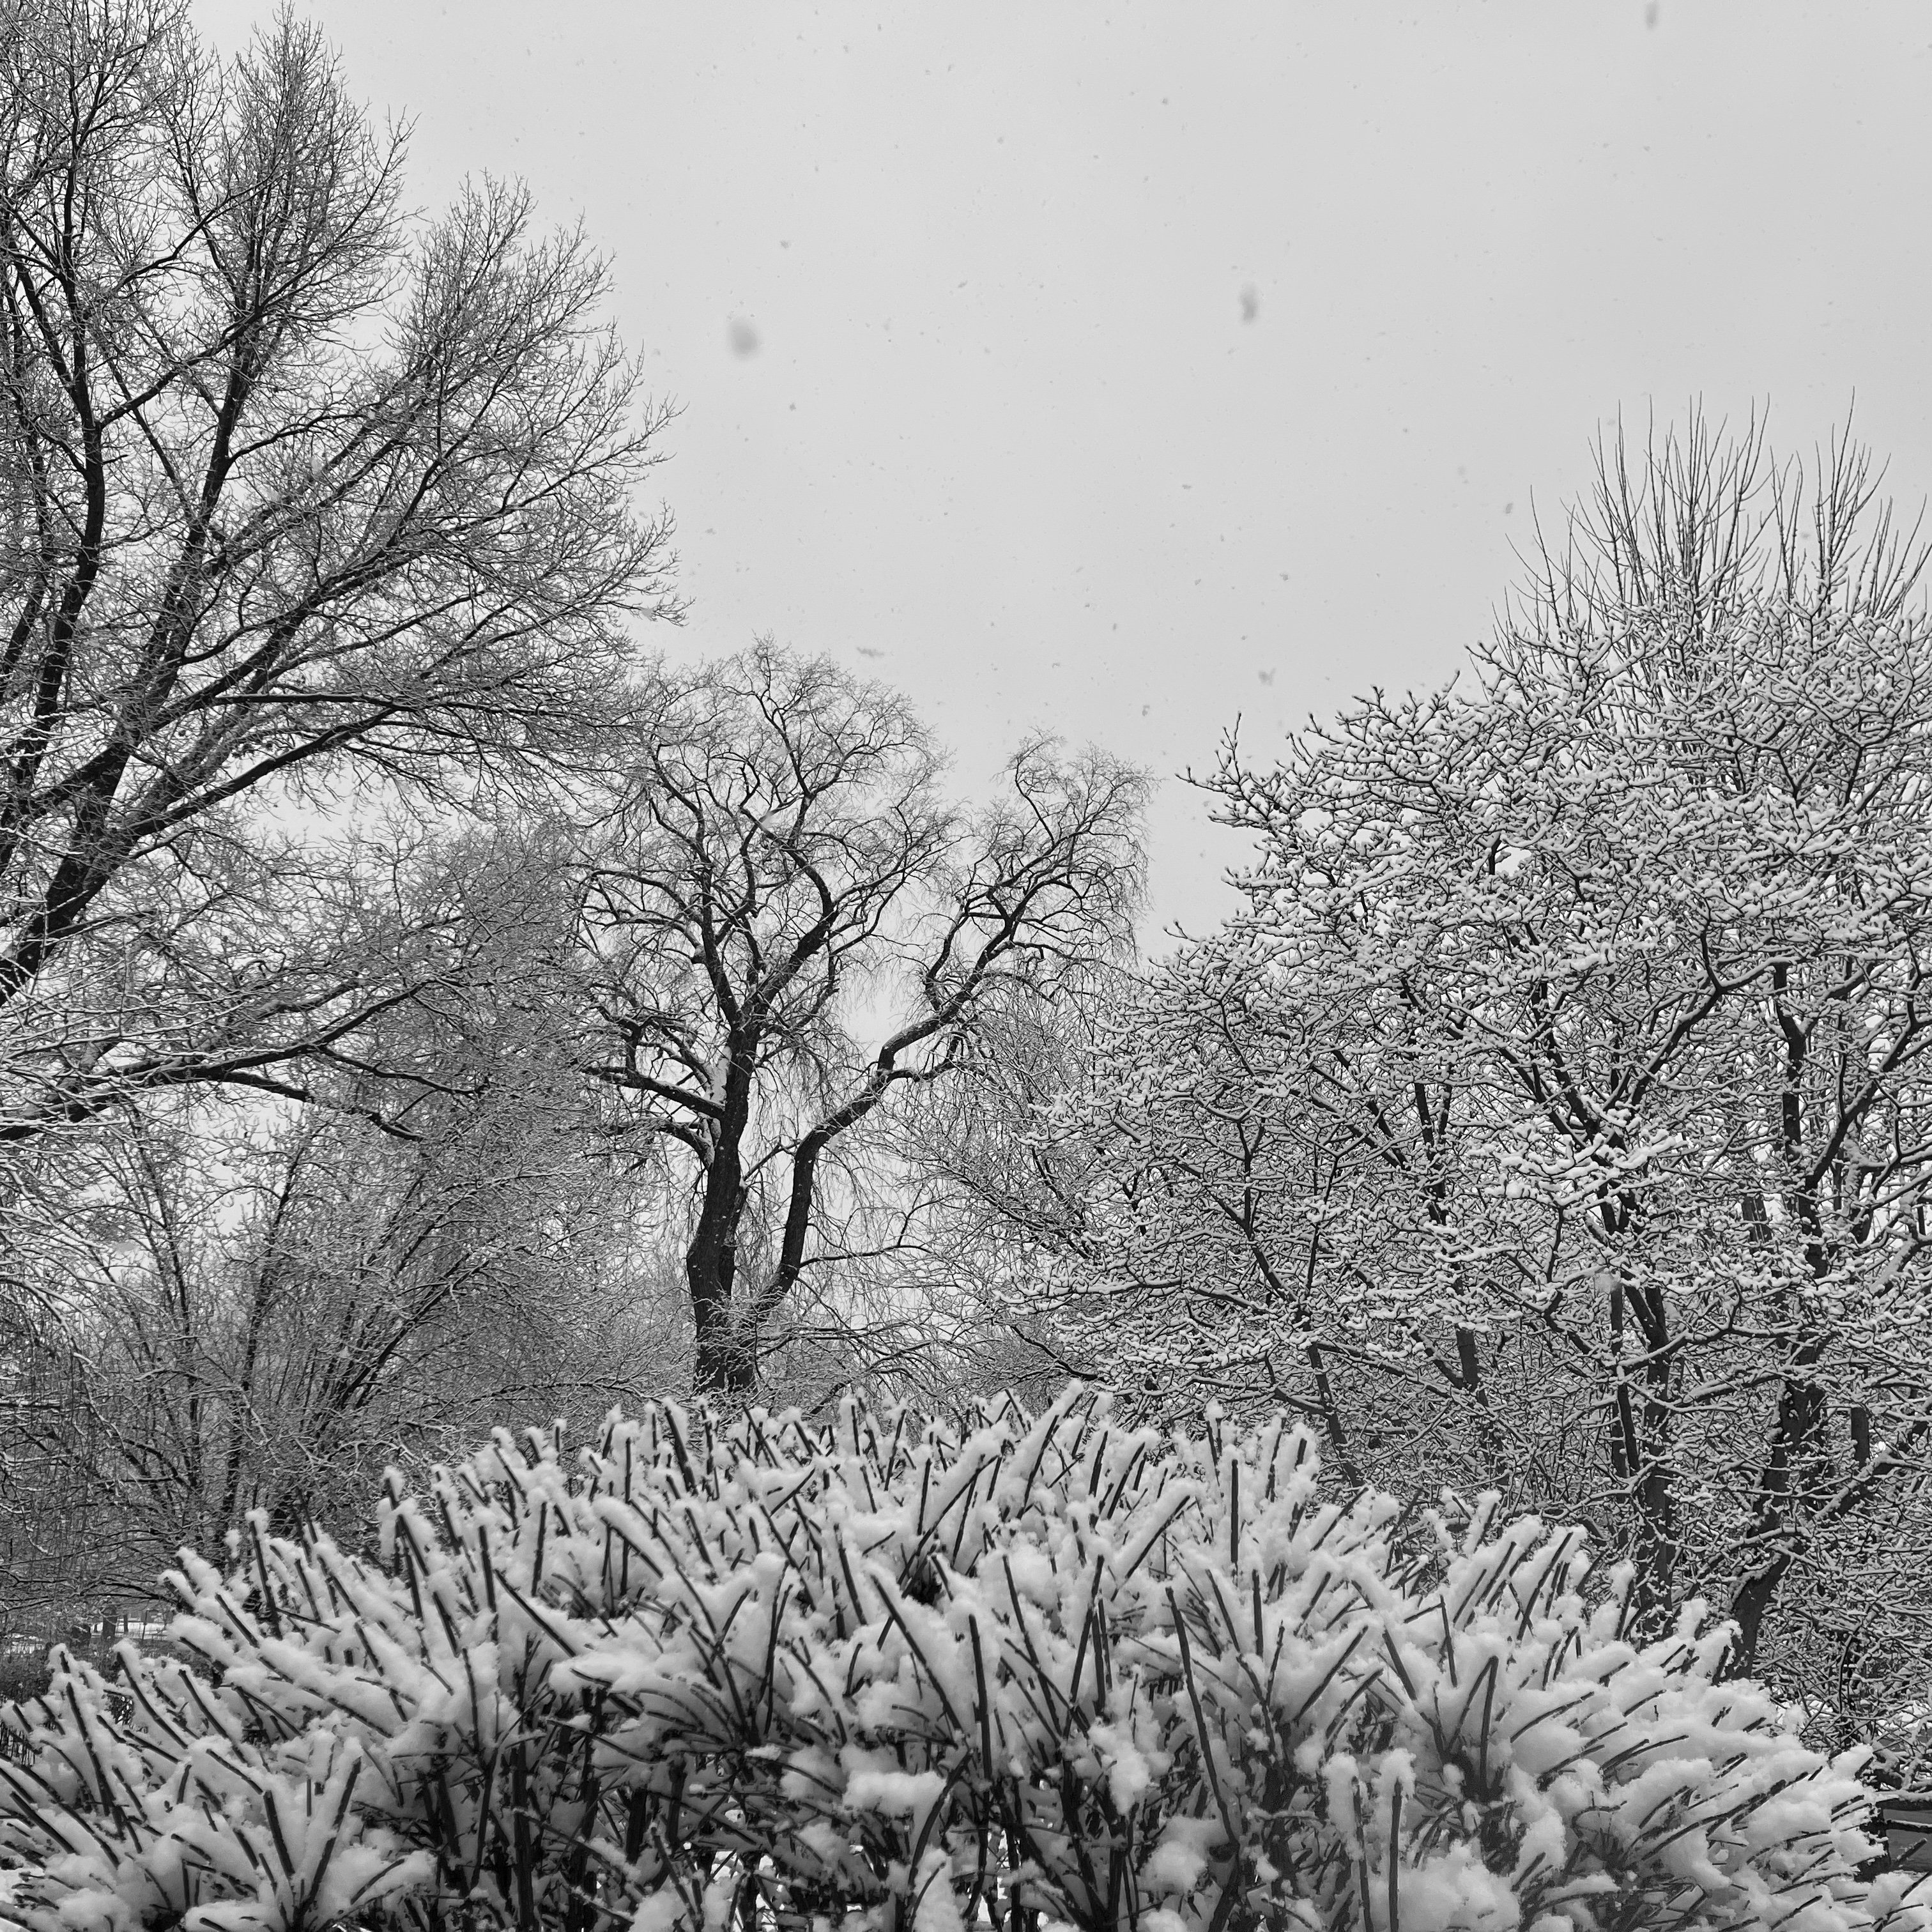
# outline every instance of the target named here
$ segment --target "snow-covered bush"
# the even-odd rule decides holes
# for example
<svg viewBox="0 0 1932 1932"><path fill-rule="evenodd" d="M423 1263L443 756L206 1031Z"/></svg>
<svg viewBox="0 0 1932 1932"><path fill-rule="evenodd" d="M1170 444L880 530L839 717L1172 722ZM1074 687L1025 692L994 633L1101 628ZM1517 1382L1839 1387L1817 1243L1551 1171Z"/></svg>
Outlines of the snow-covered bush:
<svg viewBox="0 0 1932 1932"><path fill-rule="evenodd" d="M1640 1647L1622 1636L1624 1580L1588 1596L1580 1533L1479 1517L1460 1532L1374 1493L1324 1501L1310 1438L1286 1425L1189 1441L1115 1426L1103 1401L1073 1391L1037 1419L1010 1408L956 1432L846 1411L833 1426L655 1407L569 1459L554 1436L507 1437L416 1495L391 1485L372 1553L251 1530L230 1575L184 1557L172 1661L122 1648L114 1678L65 1661L45 1699L5 1712L16 1761L0 1763L0 1846L32 1867L10 1910L37 1932L476 1925L580 1929L872 1925L948 1932L980 1923L1216 1932L1228 1928L1838 1928L1931 1925L1889 1877L1862 1882L1867 1798L1851 1758L1829 1763L1801 1745L1758 1689L1718 1678L1724 1637L1687 1618L1671 1640Z"/></svg>

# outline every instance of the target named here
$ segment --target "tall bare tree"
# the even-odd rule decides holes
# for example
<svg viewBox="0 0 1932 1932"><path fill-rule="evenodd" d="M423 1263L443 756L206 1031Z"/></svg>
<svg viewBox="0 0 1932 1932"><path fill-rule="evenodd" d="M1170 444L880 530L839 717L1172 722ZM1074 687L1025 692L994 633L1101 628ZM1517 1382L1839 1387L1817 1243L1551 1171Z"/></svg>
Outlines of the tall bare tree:
<svg viewBox="0 0 1932 1932"><path fill-rule="evenodd" d="M1243 915L1167 968L1102 1027L1095 1066L1042 1138L1070 1209L1063 1340L1152 1398L1302 1405L1370 1480L1506 1486L1534 1507L1582 1517L1638 1566L1638 1604L1660 1618L1695 1594L1723 1602L1736 1621L1736 1668L1768 1674L1855 1730L1922 1688L1932 1666L1929 1237L1932 1233L1932 628L1917 587L1924 554L1892 525L1866 457L1840 446L1810 475L1769 464L1755 434L1727 446L1700 425L1632 459L1606 448L1599 488L1466 684L1425 697L1368 698L1298 734L1272 766L1230 753L1214 787L1221 812L1259 842Z"/></svg>
<svg viewBox="0 0 1932 1932"><path fill-rule="evenodd" d="M336 824L370 782L473 793L595 752L626 658L626 614L667 610L668 522L634 508L667 412L642 400L634 370L599 316L604 274L580 235L538 233L523 190L484 180L428 223L401 208L402 137L370 128L317 32L285 14L225 67L200 48L177 0L0 0L0 1137L20 1138L155 1084L252 1075L339 1040L396 988L369 984L381 952L366 926L345 938L320 890L345 863L291 829L320 803Z"/></svg>
<svg viewBox="0 0 1932 1932"><path fill-rule="evenodd" d="M1094 752L1068 757L1045 742L1025 746L1006 766L1005 796L972 814L942 796L939 758L902 700L821 660L800 661L764 647L666 686L640 730L645 746L584 855L581 929L596 1019L586 1063L618 1104L620 1132L670 1160L693 1189L686 1264L700 1385L736 1394L754 1385L760 1336L818 1258L832 1151L900 1090L939 1080L957 1067L998 1003L1043 995L1060 977L1126 945L1139 874L1140 776Z"/></svg>

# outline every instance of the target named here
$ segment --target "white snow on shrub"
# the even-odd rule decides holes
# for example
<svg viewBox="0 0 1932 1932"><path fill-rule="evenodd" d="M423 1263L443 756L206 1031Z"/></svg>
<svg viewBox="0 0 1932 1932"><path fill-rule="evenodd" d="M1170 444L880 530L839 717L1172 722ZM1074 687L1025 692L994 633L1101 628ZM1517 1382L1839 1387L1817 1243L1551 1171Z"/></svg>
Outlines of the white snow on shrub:
<svg viewBox="0 0 1932 1932"><path fill-rule="evenodd" d="M746 1925L1223 1932L1228 1928L1785 1928L1932 1927L1897 1874L1862 1882L1870 1802L1852 1755L1830 1762L1801 1745L1762 1691L1720 1677L1725 1636L1690 1612L1667 1641L1641 1645L1625 1634L1626 1576L1592 1588L1581 1532L1482 1514L1460 1534L1380 1494L1326 1495L1310 1438L1285 1424L1190 1440L1117 1426L1103 1400L1075 1390L1038 1418L1009 1406L958 1431L847 1408L832 1426L656 1406L568 1457L555 1436L508 1436L414 1495L392 1478L369 1550L253 1528L229 1573L184 1554L171 1640L191 1664L122 1648L113 1679L64 1658L46 1699L3 1712L15 1753L0 1768L0 1850L27 1864L8 1912L37 1932L287 1932L463 1924L628 1932Z"/></svg>

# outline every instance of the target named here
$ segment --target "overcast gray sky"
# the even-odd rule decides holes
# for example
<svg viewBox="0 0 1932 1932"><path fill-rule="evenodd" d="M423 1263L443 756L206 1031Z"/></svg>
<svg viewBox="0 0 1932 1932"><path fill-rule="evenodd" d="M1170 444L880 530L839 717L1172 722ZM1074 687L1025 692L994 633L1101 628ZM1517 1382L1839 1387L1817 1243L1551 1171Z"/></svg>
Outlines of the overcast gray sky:
<svg viewBox="0 0 1932 1932"><path fill-rule="evenodd" d="M434 207L470 171L522 176L554 219L582 220L613 262L617 320L659 390L683 405L660 480L676 515L692 620L671 650L724 652L766 632L899 685L954 749L961 786L979 788L1022 734L1042 724L1170 773L1207 767L1236 717L1252 754L1370 685L1433 684L1449 675L1517 572L1510 545L1582 484L1600 422L1682 416L1690 398L1735 420L1768 400L1773 443L1808 449L1857 400L1857 429L1891 464L1890 487L1916 508L1932 478L1931 286L1922 206L1932 174L1932 12L1922 5L1598 0L1586 4L1240 4L664 5L647 0L308 0L370 104L414 117L412 198ZM1228 902L1217 877L1239 850L1173 782L1155 810L1154 921L1208 924ZM232 48L268 6L203 0L203 31Z"/></svg>

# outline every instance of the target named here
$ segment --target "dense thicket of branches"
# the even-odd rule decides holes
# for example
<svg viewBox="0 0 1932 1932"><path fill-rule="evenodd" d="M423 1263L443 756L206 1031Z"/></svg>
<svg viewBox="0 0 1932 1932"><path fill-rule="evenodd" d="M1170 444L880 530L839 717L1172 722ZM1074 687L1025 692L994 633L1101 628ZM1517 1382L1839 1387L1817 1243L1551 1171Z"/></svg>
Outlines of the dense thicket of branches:
<svg viewBox="0 0 1932 1932"><path fill-rule="evenodd" d="M1622 447L1606 451L1601 487L1462 688L1361 704L1299 735L1273 770L1230 751L1214 784L1224 817L1259 841L1244 915L1152 974L1094 1035L1094 1055L1034 1148L1052 1184L1035 1194L1065 1256L1060 1346L1163 1405L1293 1403L1320 1422L1339 1467L1385 1482L1489 1486L1583 1521L1637 1562L1641 1598L1660 1616L1693 1594L1723 1601L1738 1623L1732 1667L1768 1672L1854 1730L1921 1691L1932 1663L1928 1204L1932 1172L1925 976L1932 958L1932 635L1914 591L1921 556L1894 539L1862 456L1839 449L1809 479L1694 430L1628 467Z"/></svg>

